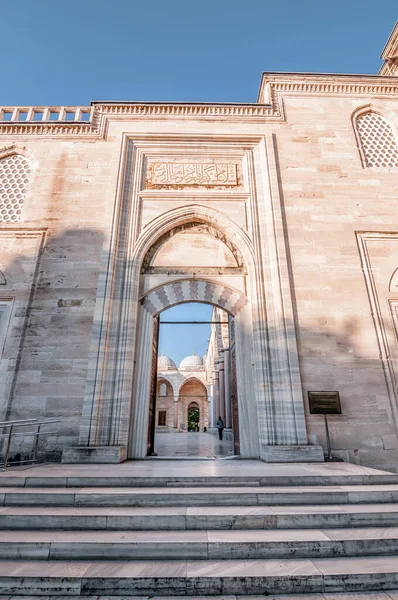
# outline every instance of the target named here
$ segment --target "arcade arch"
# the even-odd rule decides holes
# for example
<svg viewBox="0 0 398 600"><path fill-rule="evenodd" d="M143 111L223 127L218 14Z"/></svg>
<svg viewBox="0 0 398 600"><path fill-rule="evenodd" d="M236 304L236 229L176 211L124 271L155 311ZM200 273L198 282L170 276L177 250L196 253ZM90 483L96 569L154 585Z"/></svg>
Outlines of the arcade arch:
<svg viewBox="0 0 398 600"><path fill-rule="evenodd" d="M195 407L199 411L197 423L198 431L203 431L205 427L209 428L208 401L208 394L205 386L200 380L195 377L191 377L182 384L179 391L178 409L179 411L179 428L185 431L189 431L189 414L190 408Z"/></svg>

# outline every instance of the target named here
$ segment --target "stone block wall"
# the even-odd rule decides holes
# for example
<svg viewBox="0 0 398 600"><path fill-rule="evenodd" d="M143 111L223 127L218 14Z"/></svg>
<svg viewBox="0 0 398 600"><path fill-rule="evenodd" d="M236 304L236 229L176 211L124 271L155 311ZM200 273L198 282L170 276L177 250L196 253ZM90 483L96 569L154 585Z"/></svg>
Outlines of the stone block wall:
<svg viewBox="0 0 398 600"><path fill-rule="evenodd" d="M365 76L353 91L322 91L312 88L277 92L272 97L273 106L254 118L216 116L159 115L101 116L103 125L92 137L36 134L0 129L0 152L22 151L32 163L32 175L25 200L23 218L18 224L0 224L0 268L7 282L0 286L0 300L10 301L3 352L0 362L0 419L35 417L61 417L57 435L50 437L46 446L50 457L58 458L65 446L77 444L86 383L94 312L102 310L98 292L105 278L115 206L121 190L119 184L124 163L122 153L124 135L139 136L141 145L147 134L164 136L158 147L167 152L166 136L200 136L204 139L273 139L276 152L276 167L283 218L294 320L290 325L296 333L309 443L325 445L323 419L308 414L307 390L339 390L344 415L329 418L333 449L347 461L396 470L398 454L397 425L397 310L398 290L391 286L391 279L398 265L396 169L364 168L352 122L352 114L362 106L373 106L390 119L395 132L398 127L398 93L368 90ZM196 203L227 213L249 236L253 236L244 180L240 197L229 204L227 191L207 200L186 192L174 199L170 190L161 198L142 201L133 223L123 224L143 231L157 216L175 208ZM258 177L268 177L266 162L255 163ZM138 175L130 173L127 181Z"/></svg>
<svg viewBox="0 0 398 600"><path fill-rule="evenodd" d="M45 141L27 139L25 144L34 167L25 202L22 221L16 224L0 226L0 263L7 282L1 289L1 297L13 298L7 335L0 364L1 376L0 419L59 417L62 423L44 429L58 431L39 446L47 448L49 457L59 459L64 446L77 444L86 381L88 357L104 235L105 206L115 200L111 182L117 169L119 156L112 157L112 145L90 144L57 140ZM32 438L14 440L13 452L30 451Z"/></svg>
<svg viewBox="0 0 398 600"><path fill-rule="evenodd" d="M300 364L310 442L325 445L323 417L308 414L307 390L340 390L344 415L329 417L332 444L342 458L376 467L381 465L396 470L397 445L393 390L389 394L386 379L397 375L397 338L387 300L395 295L389 292L390 280L398 265L396 169L363 168L351 117L356 109L372 99L345 99L333 97L286 98L285 105L289 121L277 134L281 181L290 253ZM398 115L398 100L376 104L388 115ZM367 282L364 272L369 254L369 267L375 279L375 289ZM380 313L380 336L376 328L377 313ZM372 305L372 295L377 295L378 306Z"/></svg>

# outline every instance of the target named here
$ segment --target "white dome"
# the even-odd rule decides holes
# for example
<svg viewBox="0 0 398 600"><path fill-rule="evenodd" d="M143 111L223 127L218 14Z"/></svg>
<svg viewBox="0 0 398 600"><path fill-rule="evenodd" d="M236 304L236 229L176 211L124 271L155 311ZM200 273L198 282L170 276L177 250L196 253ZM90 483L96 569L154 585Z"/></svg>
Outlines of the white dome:
<svg viewBox="0 0 398 600"><path fill-rule="evenodd" d="M177 368L173 360L168 357L162 355L158 357L158 359L157 366L160 371L172 370Z"/></svg>
<svg viewBox="0 0 398 600"><path fill-rule="evenodd" d="M187 357L182 360L179 367L180 369L195 370L199 369L203 367L203 361L201 357L194 354L192 355Z"/></svg>

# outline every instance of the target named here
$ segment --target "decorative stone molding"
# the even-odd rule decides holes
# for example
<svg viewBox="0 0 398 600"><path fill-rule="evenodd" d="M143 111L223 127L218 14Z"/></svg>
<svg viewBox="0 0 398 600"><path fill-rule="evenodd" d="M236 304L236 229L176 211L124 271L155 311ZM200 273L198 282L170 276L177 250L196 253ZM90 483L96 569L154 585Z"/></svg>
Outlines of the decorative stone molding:
<svg viewBox="0 0 398 600"><path fill-rule="evenodd" d="M145 309L151 314L155 316L160 312L175 305L185 302L203 302L215 305L225 310L235 317L244 307L248 302L247 298L237 291L227 286L206 280L194 279L185 279L162 285L151 291L142 299L142 303Z"/></svg>
<svg viewBox="0 0 398 600"><path fill-rule="evenodd" d="M328 94L358 96L366 95L377 96L396 96L398 92L398 78L368 75L364 76L346 75L337 75L294 73L289 74L269 73L263 73L258 98L258 103L271 104L275 109L279 104L279 95L284 94L298 94L307 93L313 95L324 95Z"/></svg>
<svg viewBox="0 0 398 600"><path fill-rule="evenodd" d="M244 260L238 248L232 244L226 234L222 232L218 229L205 222L194 222L184 223L167 231L166 233L159 237L155 244L153 244L143 260L142 269L142 273L159 272L166 270L169 274L172 270L177 274L181 273L181 269L166 267L163 269L157 269L152 267L152 262L158 251L165 242L173 236L181 232L195 229L199 226L204 231L223 243L230 250L234 257L239 268L245 273ZM236 272L236 268L229 269L224 267L199 267L193 270L201 273L206 272L207 274L223 272Z"/></svg>
<svg viewBox="0 0 398 600"><path fill-rule="evenodd" d="M93 102L91 107L71 107L80 115L90 113L90 122L77 119L69 121L62 120L69 107L57 107L58 120L50 121L50 107L0 107L0 115L13 114L13 119L5 121L0 116L0 135L31 135L43 137L78 137L100 139L105 137L108 121L144 119L200 119L224 121L251 122L280 122L285 120L282 96L287 95L300 95L304 93L312 95L334 95L396 97L398 93L398 77L312 74L298 73L289 74L283 73L264 73L262 79L257 103L211 103L125 102ZM43 119L39 121L33 117L39 112L43 112ZM20 114L26 114L26 120L17 120Z"/></svg>
<svg viewBox="0 0 398 600"><path fill-rule="evenodd" d="M391 278L389 286L389 292L392 293L397 293L398 295L398 267L394 272Z"/></svg>
<svg viewBox="0 0 398 600"><path fill-rule="evenodd" d="M20 146L16 144L9 144L11 145L7 145L0 147L0 160L13 154L20 154L25 155L25 148L24 146Z"/></svg>
<svg viewBox="0 0 398 600"><path fill-rule="evenodd" d="M237 393L239 408L240 452L243 456L260 456L260 447L275 445L307 445L307 437L290 286L290 280L274 137L255 135L186 136L177 134L125 134L115 208L112 234L104 247L104 262L98 290L79 443L83 446L129 446L128 457L141 458L146 455L149 412L150 376L157 320L156 315L177 300L204 299L235 313L234 328ZM180 156L181 152L191 156L215 157L223 162L223 156L244 161L250 220L249 232L221 208L198 204L199 196L191 203L163 211L142 226L139 216L143 181L148 157L161 161ZM230 247L239 248L246 272L247 292L230 293L230 281L207 277L193 278L190 269L184 276L187 292L173 287L176 277L152 288L145 304L143 263L161 239L175 229L193 223L202 223L229 239Z"/></svg>
<svg viewBox="0 0 398 600"><path fill-rule="evenodd" d="M15 154L23 156L29 160L30 166L32 171L37 168L37 162L34 155L32 151L25 146L15 143L11 143L11 144L0 146L0 159L10 156Z"/></svg>
<svg viewBox="0 0 398 600"><path fill-rule="evenodd" d="M392 417L397 433L398 431L398 390L396 384L396 379L390 351L380 299L375 279L373 266L369 250L369 243L373 241L384 241L388 242L393 241L398 242L398 233L380 232L357 232L356 234L360 257L362 270L364 275L370 306L370 311L374 324L378 346L379 354L382 365L385 378ZM392 318L395 315L391 313ZM392 308L390 304L390 312Z"/></svg>
<svg viewBox="0 0 398 600"><path fill-rule="evenodd" d="M390 299L389 302L389 308L392 322L396 345L397 345L398 348L398 299L396 300Z"/></svg>
<svg viewBox="0 0 398 600"><path fill-rule="evenodd" d="M79 135L92 134L92 127L95 126L95 119L92 113L92 107L48 107L38 106L34 107L26 106L8 106L6 107L0 107L0 133L8 135L13 134L24 134L29 133L35 135L43 135L47 136L58 135Z"/></svg>

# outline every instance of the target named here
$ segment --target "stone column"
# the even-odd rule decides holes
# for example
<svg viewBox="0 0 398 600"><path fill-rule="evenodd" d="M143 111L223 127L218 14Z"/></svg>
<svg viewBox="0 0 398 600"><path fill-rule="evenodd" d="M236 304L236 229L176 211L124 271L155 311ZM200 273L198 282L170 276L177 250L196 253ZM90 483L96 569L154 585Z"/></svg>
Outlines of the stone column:
<svg viewBox="0 0 398 600"><path fill-rule="evenodd" d="M223 361L219 363L219 369L218 373L219 379L219 414L222 418L225 425L225 382L224 378L225 374L224 369L224 363Z"/></svg>
<svg viewBox="0 0 398 600"><path fill-rule="evenodd" d="M174 428L178 429L178 427L179 405L178 401L179 399L178 394L174 396Z"/></svg>
<svg viewBox="0 0 398 600"><path fill-rule="evenodd" d="M231 409L231 405L230 382L230 355L229 348L224 349L224 370L225 392L225 424L226 428L232 428Z"/></svg>
<svg viewBox="0 0 398 600"><path fill-rule="evenodd" d="M214 395L213 397L214 390L214 386L212 382L209 387L209 398L208 413L208 417L209 427L213 427L215 426L214 421L213 409L214 401Z"/></svg>
<svg viewBox="0 0 398 600"><path fill-rule="evenodd" d="M214 390L213 401L213 427L216 427L216 424L218 419L220 407L219 404L219 386L218 371L215 371L214 375L215 375L213 390Z"/></svg>

